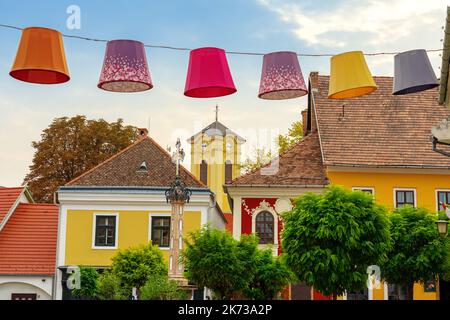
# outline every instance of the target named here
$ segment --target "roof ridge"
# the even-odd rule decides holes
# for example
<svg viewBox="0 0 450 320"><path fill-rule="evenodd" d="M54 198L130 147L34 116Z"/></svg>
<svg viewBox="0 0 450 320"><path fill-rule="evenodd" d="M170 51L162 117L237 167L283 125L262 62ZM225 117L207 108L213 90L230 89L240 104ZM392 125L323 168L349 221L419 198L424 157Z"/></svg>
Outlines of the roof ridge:
<svg viewBox="0 0 450 320"><path fill-rule="evenodd" d="M257 171L267 167L271 164L273 160L282 158L283 156L289 152L295 147L301 144L305 141L309 139L309 137L310 137L316 133L311 133L311 134L304 136L301 140L296 142L281 154L275 157L271 158L269 162L268 163L240 176L232 180L229 184L232 184L240 179L248 176L257 172Z"/></svg>
<svg viewBox="0 0 450 320"><path fill-rule="evenodd" d="M202 186L206 187L204 188L210 188L198 179L187 169L182 165L180 165L180 168L183 170L192 178ZM164 154L170 158L170 161L172 161L172 157L169 152L159 145L155 140L150 137L147 136L148 140L149 138L153 144L162 151L163 151Z"/></svg>
<svg viewBox="0 0 450 320"><path fill-rule="evenodd" d="M80 175L65 184L66 186L71 185L82 178L95 170L100 167L111 161L127 151L133 147L139 144L148 138L149 138L147 135L146 137L139 139L125 148L110 157L92 168Z"/></svg>

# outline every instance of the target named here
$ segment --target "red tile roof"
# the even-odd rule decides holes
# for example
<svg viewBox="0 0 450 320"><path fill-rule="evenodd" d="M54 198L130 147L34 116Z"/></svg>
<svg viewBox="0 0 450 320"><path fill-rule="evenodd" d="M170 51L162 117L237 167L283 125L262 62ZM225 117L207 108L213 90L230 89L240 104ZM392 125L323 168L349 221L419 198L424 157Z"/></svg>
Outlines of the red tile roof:
<svg viewBox="0 0 450 320"><path fill-rule="evenodd" d="M0 274L27 274L51 275L55 274L56 253L58 210L57 205L37 204L30 204L20 203L0 233Z"/></svg>
<svg viewBox="0 0 450 320"><path fill-rule="evenodd" d="M279 169L271 174L265 174L259 169L237 178L232 181L229 185L249 185L256 186L279 185L286 186L327 185L328 181L322 161L319 141L317 133L312 133L305 137L284 153L279 156ZM263 167L263 170L269 168L271 163Z"/></svg>
<svg viewBox="0 0 450 320"><path fill-rule="evenodd" d="M142 138L136 142L97 166L71 181L66 186L112 186L116 187L125 186L134 187L138 186L151 187L167 187L175 180L175 166L172 162L171 155L152 139L148 136ZM183 180L188 187L207 188L207 187L182 166L180 172ZM147 167L147 171L139 171L140 166L144 161Z"/></svg>
<svg viewBox="0 0 450 320"><path fill-rule="evenodd" d="M378 166L383 167L450 168L450 158L432 151L431 128L442 120L450 116L450 109L437 104L438 89L432 89L418 93L400 96L392 95L393 77L373 77L379 88L374 93L361 97L344 100L336 100L328 99L328 89L329 77L311 73L311 92L314 98L321 143L325 165ZM342 116L342 104L345 104L344 118Z"/></svg>
<svg viewBox="0 0 450 320"><path fill-rule="evenodd" d="M0 224L2 223L5 217L11 208L15 203L18 199L24 189L24 187L21 187L17 188L0 188Z"/></svg>

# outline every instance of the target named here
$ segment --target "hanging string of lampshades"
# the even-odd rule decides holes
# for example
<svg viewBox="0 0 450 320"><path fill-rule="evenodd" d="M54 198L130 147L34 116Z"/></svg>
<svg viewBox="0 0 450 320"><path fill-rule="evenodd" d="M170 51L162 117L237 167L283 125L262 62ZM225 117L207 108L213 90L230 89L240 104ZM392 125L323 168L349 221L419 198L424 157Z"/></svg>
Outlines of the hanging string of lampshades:
<svg viewBox="0 0 450 320"><path fill-rule="evenodd" d="M56 30L39 27L31 27L23 29L12 27L22 30L18 51L10 73L13 78L26 82L38 84L60 84L69 81L70 77L65 54L62 34ZM107 42L103 66L97 88L112 92L142 92L153 88L151 77L146 56L145 46L142 42L131 40L113 40ZM228 63L225 49L205 47L191 50L186 80L184 95L193 98L209 98L225 96L237 92ZM298 58L299 54L294 52L283 51L264 54L258 98L270 100L280 100L296 98L307 94L308 90L304 80ZM332 99L346 99L369 94L377 90L377 86L371 74L362 51L352 51L331 56L329 90L328 96ZM395 68L393 95L402 95L418 92L437 87L439 83L433 70L426 50L413 50L395 54L394 60ZM256 53L233 53L260 55Z"/></svg>

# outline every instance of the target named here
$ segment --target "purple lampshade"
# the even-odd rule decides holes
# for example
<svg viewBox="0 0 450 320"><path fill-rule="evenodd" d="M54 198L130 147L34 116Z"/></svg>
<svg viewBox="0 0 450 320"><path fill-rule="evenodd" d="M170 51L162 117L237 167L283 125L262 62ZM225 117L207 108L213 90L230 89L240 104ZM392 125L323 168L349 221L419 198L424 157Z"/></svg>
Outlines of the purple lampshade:
<svg viewBox="0 0 450 320"><path fill-rule="evenodd" d="M115 92L139 92L151 89L153 86L148 66L144 44L138 41L130 40L114 40L108 42L105 55L104 63L99 82L98 87L103 90Z"/></svg>
<svg viewBox="0 0 450 320"><path fill-rule="evenodd" d="M417 50L413 50L400 53L394 56L395 69L395 73L393 89L393 95L401 95L419 92L439 86L439 82L436 77L429 59L426 50L421 49Z"/></svg>
<svg viewBox="0 0 450 320"><path fill-rule="evenodd" d="M263 99L276 100L290 99L300 97L307 94L308 90L304 80L297 56L296 52L275 52L264 55L262 71L259 94L258 97Z"/></svg>

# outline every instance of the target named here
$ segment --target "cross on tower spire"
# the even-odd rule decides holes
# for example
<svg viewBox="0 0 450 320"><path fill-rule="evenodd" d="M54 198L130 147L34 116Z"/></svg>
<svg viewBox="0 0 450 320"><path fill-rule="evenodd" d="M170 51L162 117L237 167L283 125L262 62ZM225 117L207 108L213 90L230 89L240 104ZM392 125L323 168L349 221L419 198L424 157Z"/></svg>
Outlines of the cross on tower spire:
<svg viewBox="0 0 450 320"><path fill-rule="evenodd" d="M218 119L219 107L220 106L216 105L215 112L215 121L218 122Z"/></svg>

